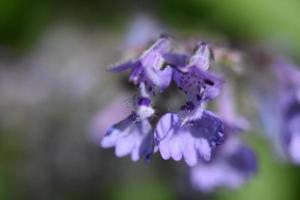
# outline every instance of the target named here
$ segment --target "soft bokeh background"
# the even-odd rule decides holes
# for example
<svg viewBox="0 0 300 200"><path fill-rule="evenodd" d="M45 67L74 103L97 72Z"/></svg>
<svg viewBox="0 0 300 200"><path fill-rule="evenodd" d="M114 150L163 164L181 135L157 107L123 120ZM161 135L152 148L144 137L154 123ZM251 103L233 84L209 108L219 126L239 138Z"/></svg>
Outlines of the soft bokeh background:
<svg viewBox="0 0 300 200"><path fill-rule="evenodd" d="M119 199L123 200L146 199L164 200L177 199L300 199L300 168L276 161L267 141L253 134L247 138L258 154L260 164L258 176L237 191L221 190L213 194L204 194L193 190L188 178L188 172L183 164L170 161L162 161L157 154L151 163L146 166L143 162L133 163L129 158L117 159L111 150L103 150L98 147L98 141L101 136L94 133L91 127L92 119L114 99L123 95L129 99L131 92L127 88L123 76L106 74L105 67L109 64L115 62L124 55L124 48L128 39L128 30L133 20L142 16L151 16L156 22L158 27L164 27L168 32L177 36L195 36L202 34L217 38L234 47L253 48L266 44L271 44L277 47L295 60L300 60L300 1L294 0L228 0L224 1L174 0L135 1L115 0L106 1L96 0L79 1L51 0L0 0L0 199Z"/></svg>

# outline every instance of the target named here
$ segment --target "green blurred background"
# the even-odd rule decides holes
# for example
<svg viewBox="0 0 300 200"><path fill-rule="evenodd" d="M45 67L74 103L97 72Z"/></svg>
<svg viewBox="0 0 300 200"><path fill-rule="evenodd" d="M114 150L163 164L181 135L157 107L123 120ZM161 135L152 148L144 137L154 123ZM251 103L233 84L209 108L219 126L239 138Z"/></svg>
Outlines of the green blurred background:
<svg viewBox="0 0 300 200"><path fill-rule="evenodd" d="M237 191L222 190L212 194L204 194L193 190L189 182L187 171L183 165L172 161L164 162L157 155L148 166L141 163L132 163L129 158L116 159L111 151L103 151L87 137L89 130L89 123L94 114L121 91L122 82L118 81L118 76L113 78L102 72L107 64L118 60L122 53L118 45L123 41L127 26L135 15L143 13L154 16L157 21L177 33L193 36L204 33L219 38L224 38L231 46L251 48L270 43L296 60L300 59L300 1L294 0L228 0L224 1L216 0L158 0L138 1L112 0L108 1L94 0L79 1L53 0L0 0L0 156L0 199L103 199L142 200L197 199L273 199L300 199L300 168L277 162L268 143L263 138L251 136L249 140L257 152L260 164L258 176Z"/></svg>

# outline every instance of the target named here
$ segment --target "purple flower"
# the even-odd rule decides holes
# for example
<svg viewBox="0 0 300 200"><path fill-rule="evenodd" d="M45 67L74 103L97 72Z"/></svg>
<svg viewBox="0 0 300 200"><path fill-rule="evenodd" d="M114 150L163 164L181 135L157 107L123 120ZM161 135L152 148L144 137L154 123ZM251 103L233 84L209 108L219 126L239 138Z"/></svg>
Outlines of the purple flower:
<svg viewBox="0 0 300 200"><path fill-rule="evenodd" d="M139 158L144 156L147 160L151 156L153 147L153 135L151 126L147 119L139 120L137 115L134 112L125 119L114 125L108 129L104 137L101 142L101 146L104 148L108 148L115 147L115 153L117 157L122 157L131 154L131 159L136 162Z"/></svg>
<svg viewBox="0 0 300 200"><path fill-rule="evenodd" d="M296 164L300 164L300 70L296 69L298 68L286 62L280 61L282 62L277 63L281 69L279 69L279 78L281 85L281 95L283 95L280 100L281 110L281 136L283 144L284 149L290 159Z"/></svg>
<svg viewBox="0 0 300 200"><path fill-rule="evenodd" d="M145 84L141 83L139 86L139 91L138 95L134 99L133 109L133 113L123 120L109 128L106 133L101 142L101 146L104 148L108 148L115 147L115 152L116 156L121 157L131 154L132 161L137 161L140 157L145 157L146 160L150 159L153 151L153 130L149 122L149 118L154 114L154 110L151 105L151 100L150 96L145 88Z"/></svg>
<svg viewBox="0 0 300 200"><path fill-rule="evenodd" d="M273 117L278 121L279 126L277 131L278 140L281 141L282 149L289 159L295 163L300 165L300 71L297 66L290 63L284 59L280 58L275 61L272 66L276 74L278 79L277 92L277 97L274 106L278 107L277 114L275 112Z"/></svg>
<svg viewBox="0 0 300 200"><path fill-rule="evenodd" d="M209 160L211 156L211 152L213 147L223 142L223 123L212 112L208 111L204 111L201 113L201 117L187 122L183 124L183 122L178 115L169 113L165 114L158 122L155 130L155 139L162 158L166 160L172 158L177 161L181 160L183 157L187 164L191 166L195 166L198 162L200 158L205 160Z"/></svg>
<svg viewBox="0 0 300 200"><path fill-rule="evenodd" d="M167 52L170 48L170 40L167 36L162 36L147 50L143 52L143 54L137 59L130 60L124 63L116 65L108 70L114 72L119 72L131 69L131 73L129 79L132 82L136 85L143 83L145 84L147 90L153 95L165 89L170 83L172 75L172 71L171 67L167 66L166 68L162 69L164 64L164 60L162 54Z"/></svg>
<svg viewBox="0 0 300 200"><path fill-rule="evenodd" d="M220 78L206 71L209 67L210 53L208 46L203 43L201 43L193 56L187 59L184 55L168 54L164 55L167 63L171 63L174 69L173 72L173 77L179 89L184 91L187 99L186 103L181 107L181 111L176 114L167 113L158 121L155 131L155 138L158 148L163 159L167 159L172 158L177 161L182 159L182 156L188 165L193 166L197 164L199 159L210 160L212 148L222 143L224 134L223 125L222 121L215 115L211 112L203 109L203 103L216 97L220 92L222 82Z"/></svg>
<svg viewBox="0 0 300 200"><path fill-rule="evenodd" d="M226 187L231 189L235 189L239 187L246 182L256 173L257 169L256 157L253 151L242 143L237 137L232 137L226 140L225 144L220 147L210 162L203 162L194 167L191 168L191 179L192 183L195 188L206 192L210 192L217 188L222 187Z"/></svg>

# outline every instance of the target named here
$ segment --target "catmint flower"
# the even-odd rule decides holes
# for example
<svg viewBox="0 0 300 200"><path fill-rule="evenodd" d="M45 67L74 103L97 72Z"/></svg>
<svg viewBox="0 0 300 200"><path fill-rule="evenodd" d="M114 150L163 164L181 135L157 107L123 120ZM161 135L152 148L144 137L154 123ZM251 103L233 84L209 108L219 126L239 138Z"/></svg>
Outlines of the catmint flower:
<svg viewBox="0 0 300 200"><path fill-rule="evenodd" d="M257 169L256 157L254 153L250 148L246 146L236 137L230 137L226 141L215 154L215 155L210 162L203 162L194 167L191 168L191 181L194 188L206 192L210 192L218 188L222 187L226 187L230 189L236 189L246 182L256 173Z"/></svg>
<svg viewBox="0 0 300 200"><path fill-rule="evenodd" d="M159 92L165 89L170 83L172 75L172 67L166 66L163 70L164 64L164 60L162 54L168 52L170 48L170 39L166 36L161 36L150 48L143 52L141 56L137 59L133 59L121 64L116 65L108 70L114 72L119 72L131 69L131 73L129 79L132 82L136 85L143 83L145 84L147 90L154 96Z"/></svg>
<svg viewBox="0 0 300 200"><path fill-rule="evenodd" d="M183 158L189 166L193 166L197 164L200 158L206 160L210 160L212 148L217 145L221 144L223 141L223 123L216 115L209 111L203 109L203 103L217 96L220 90L221 80L206 71L208 68L210 56L209 57L210 52L207 45L203 43L201 43L195 53L187 62L185 66L182 65L177 62L172 63L170 62L183 58L179 55L171 54L167 55L173 58L165 60L173 66L173 77L179 89L184 91L187 99L186 103L181 107L181 111L176 114L170 113L165 114L158 122L155 131L155 140L161 155L165 159L172 158L177 161Z"/></svg>
<svg viewBox="0 0 300 200"><path fill-rule="evenodd" d="M116 156L121 157L131 154L131 159L134 161L140 160L138 159L144 156L147 161L151 157L153 150L153 130L149 121L149 118L154 114L154 110L151 105L152 103L150 97L145 87L145 84L141 83L139 86L139 91L138 95L134 97L133 107L133 111L128 117L116 124L109 128L106 133L101 142L101 146L104 148L108 148L115 147L115 152Z"/></svg>

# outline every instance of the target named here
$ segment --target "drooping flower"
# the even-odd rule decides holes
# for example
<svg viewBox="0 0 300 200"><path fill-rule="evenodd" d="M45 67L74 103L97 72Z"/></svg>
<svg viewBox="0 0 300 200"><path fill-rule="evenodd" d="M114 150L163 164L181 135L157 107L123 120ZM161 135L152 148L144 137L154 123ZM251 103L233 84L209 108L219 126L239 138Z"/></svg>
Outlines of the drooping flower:
<svg viewBox="0 0 300 200"><path fill-rule="evenodd" d="M140 160L139 159L144 156L146 160L150 159L153 151L153 130L149 121L149 118L153 115L154 111L151 105L151 101L150 96L147 92L143 83L139 84L139 93L134 99L133 111L128 117L115 124L107 130L101 142L101 146L104 148L110 148L115 147L115 152L116 156L121 157L131 154L131 159L134 161Z"/></svg>
<svg viewBox="0 0 300 200"><path fill-rule="evenodd" d="M116 65L108 70L114 72L119 72L131 69L131 73L129 79L132 82L136 85L143 83L145 84L146 88L153 96L159 92L165 89L170 83L172 75L172 68L168 66L163 69L164 61L162 55L170 50L170 39L166 36L161 36L149 49L143 52L141 56L137 59L133 59L121 64Z"/></svg>
<svg viewBox="0 0 300 200"><path fill-rule="evenodd" d="M200 159L209 160L211 156L211 152L213 147L222 143L224 135L223 132L223 123L216 115L209 111L203 109L203 103L216 97L219 93L222 81L217 77L204 70L208 69L207 63L210 58L207 44L202 43L198 47L195 54L188 59L186 63L180 64L176 61L182 59L181 55L169 54L166 62L171 64L174 68L173 73L173 77L179 89L185 91L187 102L181 107L181 111L176 114L168 113L163 116L162 117L157 124L155 131L155 139L160 153L164 159L172 158L177 161L183 157L188 165L193 166L197 164Z"/></svg>

